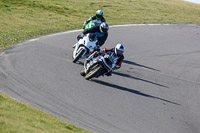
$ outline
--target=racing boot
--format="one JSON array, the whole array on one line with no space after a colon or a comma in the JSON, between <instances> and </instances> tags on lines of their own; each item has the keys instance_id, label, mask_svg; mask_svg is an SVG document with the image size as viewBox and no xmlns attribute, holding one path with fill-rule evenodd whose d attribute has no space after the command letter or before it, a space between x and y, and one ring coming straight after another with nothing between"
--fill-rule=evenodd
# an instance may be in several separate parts
<instances>
[{"instance_id":1,"label":"racing boot","mask_svg":"<svg viewBox=\"0 0 200 133\"><path fill-rule=\"evenodd\" d=\"M107 76L112 76L112 72L111 71L105 74Z\"/></svg>"}]
</instances>

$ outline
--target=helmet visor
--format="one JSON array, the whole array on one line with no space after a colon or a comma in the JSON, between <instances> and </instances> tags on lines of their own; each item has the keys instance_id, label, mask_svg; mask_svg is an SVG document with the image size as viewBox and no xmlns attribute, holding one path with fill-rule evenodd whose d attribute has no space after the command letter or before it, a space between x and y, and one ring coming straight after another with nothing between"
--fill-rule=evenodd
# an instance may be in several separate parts
<instances>
[{"instance_id":1,"label":"helmet visor","mask_svg":"<svg viewBox=\"0 0 200 133\"><path fill-rule=\"evenodd\" d=\"M107 28L102 28L102 30L105 34L108 30Z\"/></svg>"},{"instance_id":2,"label":"helmet visor","mask_svg":"<svg viewBox=\"0 0 200 133\"><path fill-rule=\"evenodd\" d=\"M104 16L100 15L97 15L96 14L97 18L102 18Z\"/></svg>"},{"instance_id":3,"label":"helmet visor","mask_svg":"<svg viewBox=\"0 0 200 133\"><path fill-rule=\"evenodd\" d=\"M117 48L117 53L118 55L122 55L124 51L118 50Z\"/></svg>"}]
</instances>

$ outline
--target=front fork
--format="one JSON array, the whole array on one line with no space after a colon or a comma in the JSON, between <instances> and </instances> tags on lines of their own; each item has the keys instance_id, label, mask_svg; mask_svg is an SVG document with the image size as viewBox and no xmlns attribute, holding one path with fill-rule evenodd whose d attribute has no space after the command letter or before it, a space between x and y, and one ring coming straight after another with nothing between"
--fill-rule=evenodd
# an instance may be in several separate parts
<instances>
[{"instance_id":1,"label":"front fork","mask_svg":"<svg viewBox=\"0 0 200 133\"><path fill-rule=\"evenodd\" d=\"M85 72L87 74L91 66L92 67L94 65L96 65L98 61L97 62L97 58L93 59L93 57L92 59L93 55L90 55L87 60L86 59L84 64ZM88 63L88 61L89 61L89 62Z\"/></svg>"}]
</instances>

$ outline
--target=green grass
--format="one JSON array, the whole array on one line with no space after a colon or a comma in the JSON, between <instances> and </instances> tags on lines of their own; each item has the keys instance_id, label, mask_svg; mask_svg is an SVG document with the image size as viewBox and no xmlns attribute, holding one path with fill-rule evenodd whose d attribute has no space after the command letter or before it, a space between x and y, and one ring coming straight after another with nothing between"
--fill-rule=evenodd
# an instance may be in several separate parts
<instances>
[{"instance_id":1,"label":"green grass","mask_svg":"<svg viewBox=\"0 0 200 133\"><path fill-rule=\"evenodd\" d=\"M184 24L200 24L200 5L195 4L181 1L183 0L108 0L52 0L0 0L0 51L22 41L39 36L51 33L70 30L74 29L78 29L82 28L83 22L92 15L94 15L97 9L101 9L104 11L104 15L109 25L122 24L145 24L149 23L153 24L157 23Z\"/></svg>"},{"instance_id":2,"label":"green grass","mask_svg":"<svg viewBox=\"0 0 200 133\"><path fill-rule=\"evenodd\" d=\"M88 133L90 132L60 120L53 116L43 112L35 108L29 106L25 104L15 101L11 99L1 92L0 93L0 132L3 133L50 133L48 132L55 133Z\"/></svg>"},{"instance_id":3,"label":"green grass","mask_svg":"<svg viewBox=\"0 0 200 133\"><path fill-rule=\"evenodd\" d=\"M84 21L94 14L97 9L101 9L104 11L104 15L109 25L124 24L175 24L200 24L200 5L195 4L182 1L183 0L0 0L0 51L1 51L17 43L36 37L52 33L76 29L81 29ZM63 132L72 133L85 131L85 130L78 128L59 120L52 116L44 113L38 110L10 99L0 92L0 132L17 132L21 133L26 132Z\"/></svg>"}]
</instances>

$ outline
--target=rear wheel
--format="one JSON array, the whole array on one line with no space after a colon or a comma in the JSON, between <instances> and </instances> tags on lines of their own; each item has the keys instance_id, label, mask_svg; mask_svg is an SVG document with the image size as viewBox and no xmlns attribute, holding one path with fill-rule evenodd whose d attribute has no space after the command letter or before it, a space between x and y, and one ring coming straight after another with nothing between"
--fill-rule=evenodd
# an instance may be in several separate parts
<instances>
[{"instance_id":1,"label":"rear wheel","mask_svg":"<svg viewBox=\"0 0 200 133\"><path fill-rule=\"evenodd\" d=\"M99 66L98 64L95 68L85 75L85 79L89 80L90 79L96 76L101 70L100 64Z\"/></svg>"},{"instance_id":2,"label":"rear wheel","mask_svg":"<svg viewBox=\"0 0 200 133\"><path fill-rule=\"evenodd\" d=\"M73 63L76 63L83 54L85 51L86 50L82 48L75 56L73 60Z\"/></svg>"}]
</instances>

